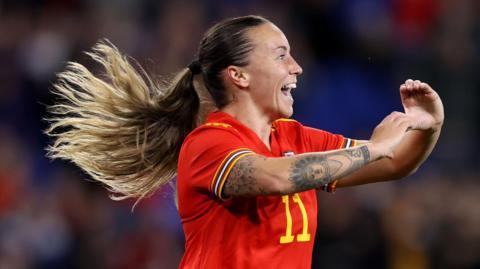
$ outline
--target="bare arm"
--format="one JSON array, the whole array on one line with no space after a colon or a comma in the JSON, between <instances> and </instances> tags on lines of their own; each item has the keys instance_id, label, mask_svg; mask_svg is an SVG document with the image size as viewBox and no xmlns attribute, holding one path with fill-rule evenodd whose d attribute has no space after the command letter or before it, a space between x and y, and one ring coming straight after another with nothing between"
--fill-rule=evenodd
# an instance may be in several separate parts
<instances>
[{"instance_id":1,"label":"bare arm","mask_svg":"<svg viewBox=\"0 0 480 269\"><path fill-rule=\"evenodd\" d=\"M444 117L443 106L440 98L436 92L427 84L420 81L408 80L400 86L400 93L403 105L407 116L412 119L412 127L414 130L409 131L394 151L393 158L389 159L383 159L379 161L368 165L356 172L339 180L337 187L343 187L382 181L398 179L414 173L431 153L439 137L443 123Z\"/></svg>"},{"instance_id":2,"label":"bare arm","mask_svg":"<svg viewBox=\"0 0 480 269\"><path fill-rule=\"evenodd\" d=\"M290 194L320 187L330 182L344 177L373 162L385 157L391 157L393 149L401 140L409 126L409 121L403 113L392 113L375 129L372 143L347 149L324 152L302 154L294 156L278 158L268 158L258 155L251 155L241 158L235 165L227 178L223 191L224 197L241 196L248 196L278 194Z\"/></svg>"},{"instance_id":3,"label":"bare arm","mask_svg":"<svg viewBox=\"0 0 480 269\"><path fill-rule=\"evenodd\" d=\"M407 132L404 138L394 151L393 158L389 159L385 158L377 162L371 163L351 174L339 180L337 184L337 188L372 183L376 182L394 180L399 179L414 173L430 154L434 147L438 139L440 133L440 129L432 132L426 131L412 130Z\"/></svg>"},{"instance_id":4,"label":"bare arm","mask_svg":"<svg viewBox=\"0 0 480 269\"><path fill-rule=\"evenodd\" d=\"M316 153L307 153L289 157L277 158L268 158L258 155L245 156L236 163L229 176L223 190L225 196L247 196L277 194L290 194L320 187L336 179L340 178L353 172L380 157L376 153L371 153L371 145L364 145L350 149Z\"/></svg>"}]
</instances>

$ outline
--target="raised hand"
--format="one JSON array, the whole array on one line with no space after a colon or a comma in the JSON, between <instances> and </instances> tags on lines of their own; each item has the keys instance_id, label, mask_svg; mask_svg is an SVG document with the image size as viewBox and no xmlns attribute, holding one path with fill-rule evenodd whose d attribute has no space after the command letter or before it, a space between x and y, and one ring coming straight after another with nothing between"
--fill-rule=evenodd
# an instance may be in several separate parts
<instances>
[{"instance_id":1,"label":"raised hand","mask_svg":"<svg viewBox=\"0 0 480 269\"><path fill-rule=\"evenodd\" d=\"M440 128L443 123L444 115L443 104L438 94L426 83L416 80L408 79L400 87L400 94L402 103L406 114L411 120L411 125L412 129L423 130L432 130L434 131Z\"/></svg>"},{"instance_id":2,"label":"raised hand","mask_svg":"<svg viewBox=\"0 0 480 269\"><path fill-rule=\"evenodd\" d=\"M411 126L411 118L405 114L400 112L393 112L383 119L381 123L377 125L370 139L370 141L375 148L379 152L379 156L382 157L392 158L395 147L400 143L404 136L406 132Z\"/></svg>"}]
</instances>

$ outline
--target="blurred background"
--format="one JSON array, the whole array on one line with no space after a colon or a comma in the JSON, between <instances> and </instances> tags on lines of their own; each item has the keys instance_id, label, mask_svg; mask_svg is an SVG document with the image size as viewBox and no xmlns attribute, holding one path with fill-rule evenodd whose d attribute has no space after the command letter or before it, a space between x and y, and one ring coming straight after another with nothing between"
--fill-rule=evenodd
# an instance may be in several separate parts
<instances>
[{"instance_id":1,"label":"blurred background","mask_svg":"<svg viewBox=\"0 0 480 269\"><path fill-rule=\"evenodd\" d=\"M228 1L88 0L0 0L0 268L176 268L183 252L184 238L170 187L162 189L152 197L141 202L132 214L133 201L116 202L109 200L107 192L70 164L46 159L44 149L49 142L43 132L46 106L55 100L49 92L56 73L62 71L67 61L74 60L93 67L84 54L101 38L108 38L125 53L135 58L154 76L169 75L185 67L192 59L203 32L214 23L226 17L250 14L265 15L280 27L290 40L293 55L305 70L295 94L295 118L305 124L354 138L368 139L371 131L382 118L393 110L402 110L397 87L408 77L428 82L443 98L446 114L443 132L435 151L416 174L400 181L343 189L333 195L325 193L319 195L319 219L312 268L480 268L480 164L478 139L480 128L479 84L480 44L480 2L473 0L364 0Z\"/></svg>"}]
</instances>

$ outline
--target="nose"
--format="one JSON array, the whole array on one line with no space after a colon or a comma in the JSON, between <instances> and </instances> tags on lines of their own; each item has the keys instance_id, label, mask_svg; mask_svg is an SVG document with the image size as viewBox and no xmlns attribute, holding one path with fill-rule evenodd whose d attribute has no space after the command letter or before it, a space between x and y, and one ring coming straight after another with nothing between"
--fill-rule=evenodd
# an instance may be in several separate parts
<instances>
[{"instance_id":1,"label":"nose","mask_svg":"<svg viewBox=\"0 0 480 269\"><path fill-rule=\"evenodd\" d=\"M290 73L299 76L297 75L301 75L303 73L303 69L301 67L296 61L293 57L291 57L290 68Z\"/></svg>"}]
</instances>

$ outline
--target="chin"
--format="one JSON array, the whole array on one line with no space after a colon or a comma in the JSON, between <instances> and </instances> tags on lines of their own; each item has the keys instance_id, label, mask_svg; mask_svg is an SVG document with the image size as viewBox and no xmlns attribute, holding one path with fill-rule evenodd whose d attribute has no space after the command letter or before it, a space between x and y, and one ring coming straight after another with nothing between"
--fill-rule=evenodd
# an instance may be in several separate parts
<instances>
[{"instance_id":1,"label":"chin","mask_svg":"<svg viewBox=\"0 0 480 269\"><path fill-rule=\"evenodd\" d=\"M285 110L281 111L279 119L280 118L290 118L293 114L293 108L288 109L290 110Z\"/></svg>"},{"instance_id":2,"label":"chin","mask_svg":"<svg viewBox=\"0 0 480 269\"><path fill-rule=\"evenodd\" d=\"M293 107L286 107L282 108L278 108L270 113L269 112L271 121L274 121L283 118L290 118L293 114Z\"/></svg>"}]
</instances>

